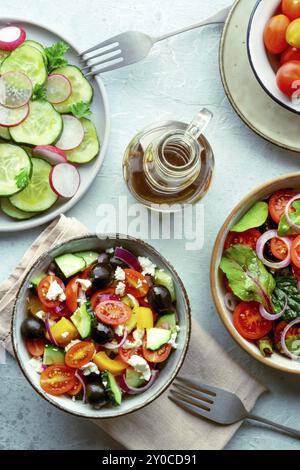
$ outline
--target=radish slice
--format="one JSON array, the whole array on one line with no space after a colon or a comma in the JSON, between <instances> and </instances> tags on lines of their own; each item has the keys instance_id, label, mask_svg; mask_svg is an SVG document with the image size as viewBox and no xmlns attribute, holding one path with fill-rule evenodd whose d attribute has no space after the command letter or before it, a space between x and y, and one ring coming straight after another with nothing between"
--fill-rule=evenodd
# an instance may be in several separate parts
<instances>
[{"instance_id":1,"label":"radish slice","mask_svg":"<svg viewBox=\"0 0 300 470\"><path fill-rule=\"evenodd\" d=\"M71 83L68 78L63 75L59 74L53 74L49 75L47 83L47 98L50 103L54 104L58 104L63 102L69 98L72 92L72 88Z\"/></svg>"},{"instance_id":2,"label":"radish slice","mask_svg":"<svg viewBox=\"0 0 300 470\"><path fill-rule=\"evenodd\" d=\"M63 123L63 131L61 136L59 140L56 144L56 148L57 147L62 150L70 150L75 148L79 146L82 142L84 138L84 129L80 121L76 117L69 115L62 115Z\"/></svg>"},{"instance_id":3,"label":"radish slice","mask_svg":"<svg viewBox=\"0 0 300 470\"><path fill-rule=\"evenodd\" d=\"M68 163L60 163L52 168L49 178L50 178L50 184L52 189L58 196L66 198L72 198L76 193L79 187L80 183L80 176L78 170L72 165Z\"/></svg>"},{"instance_id":4,"label":"radish slice","mask_svg":"<svg viewBox=\"0 0 300 470\"><path fill-rule=\"evenodd\" d=\"M4 74L0 77L0 104L6 107L11 108L19 108L24 105L28 103L32 95L33 88L31 80L22 72L15 71L13 72L8 72Z\"/></svg>"},{"instance_id":5,"label":"radish slice","mask_svg":"<svg viewBox=\"0 0 300 470\"><path fill-rule=\"evenodd\" d=\"M39 156L48 161L50 164L55 165L62 163L66 163L67 161L67 157L64 151L61 150L54 146L48 145L39 145L41 146L37 146L32 150L32 154L35 156Z\"/></svg>"},{"instance_id":6,"label":"radish slice","mask_svg":"<svg viewBox=\"0 0 300 470\"><path fill-rule=\"evenodd\" d=\"M29 113L29 106L30 105L26 104L25 105L19 108L13 109L7 108L1 105L0 106L0 125L4 127L13 127L17 126L23 122L27 117Z\"/></svg>"},{"instance_id":7,"label":"radish slice","mask_svg":"<svg viewBox=\"0 0 300 470\"><path fill-rule=\"evenodd\" d=\"M14 26L9 26L1 29L0 30L0 49L6 51L11 51L15 49L23 43L26 39L26 32L22 28Z\"/></svg>"}]
</instances>

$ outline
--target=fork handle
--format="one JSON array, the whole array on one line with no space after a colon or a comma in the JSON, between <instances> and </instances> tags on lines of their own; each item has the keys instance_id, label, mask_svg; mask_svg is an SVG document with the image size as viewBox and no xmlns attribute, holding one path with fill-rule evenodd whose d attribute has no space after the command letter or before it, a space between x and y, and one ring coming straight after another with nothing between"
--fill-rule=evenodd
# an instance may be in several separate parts
<instances>
[{"instance_id":1,"label":"fork handle","mask_svg":"<svg viewBox=\"0 0 300 470\"><path fill-rule=\"evenodd\" d=\"M276 422L270 420L256 415L249 414L246 419L248 419L263 423L268 425L279 429L300 439L300 431L280 424Z\"/></svg>"},{"instance_id":2,"label":"fork handle","mask_svg":"<svg viewBox=\"0 0 300 470\"><path fill-rule=\"evenodd\" d=\"M159 37L155 38L153 38L153 43L155 43L166 39L173 36L178 35L191 30L204 26L213 24L224 23L230 11L231 7L227 7L207 19L202 21L199 23L181 29L174 32L168 33Z\"/></svg>"}]
</instances>

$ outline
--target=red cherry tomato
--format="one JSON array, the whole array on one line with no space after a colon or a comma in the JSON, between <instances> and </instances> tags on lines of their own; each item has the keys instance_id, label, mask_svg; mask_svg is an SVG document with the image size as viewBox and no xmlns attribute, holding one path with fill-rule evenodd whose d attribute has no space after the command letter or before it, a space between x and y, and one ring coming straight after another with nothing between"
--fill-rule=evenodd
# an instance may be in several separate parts
<instances>
[{"instance_id":1,"label":"red cherry tomato","mask_svg":"<svg viewBox=\"0 0 300 470\"><path fill-rule=\"evenodd\" d=\"M264 41L266 49L272 54L279 54L283 52L288 46L286 39L286 32L290 22L289 18L284 15L281 14L274 16L270 19L266 25L264 32Z\"/></svg>"},{"instance_id":2,"label":"red cherry tomato","mask_svg":"<svg viewBox=\"0 0 300 470\"><path fill-rule=\"evenodd\" d=\"M93 343L88 341L82 341L77 343L68 350L65 357L65 363L68 367L76 369L82 367L91 361L96 351Z\"/></svg>"},{"instance_id":3,"label":"red cherry tomato","mask_svg":"<svg viewBox=\"0 0 300 470\"><path fill-rule=\"evenodd\" d=\"M236 308L233 315L233 322L235 327L241 336L247 339L253 340L257 340L265 336L271 331L272 327L272 322L263 318L259 311L259 304L256 302L241 302Z\"/></svg>"},{"instance_id":4,"label":"red cherry tomato","mask_svg":"<svg viewBox=\"0 0 300 470\"><path fill-rule=\"evenodd\" d=\"M282 65L288 62L296 60L296 61L300 61L300 50L294 47L290 46L282 53L280 60L280 62Z\"/></svg>"},{"instance_id":5,"label":"red cherry tomato","mask_svg":"<svg viewBox=\"0 0 300 470\"><path fill-rule=\"evenodd\" d=\"M39 357L43 355L44 353L45 346L46 342L44 339L40 339L36 340L26 340L25 343L27 349L30 354L34 357Z\"/></svg>"},{"instance_id":6,"label":"red cherry tomato","mask_svg":"<svg viewBox=\"0 0 300 470\"><path fill-rule=\"evenodd\" d=\"M232 246L239 244L248 246L255 251L257 240L260 238L261 234L257 229L250 229L248 230L240 233L236 232L229 232L225 241L224 248L225 250L231 247Z\"/></svg>"},{"instance_id":7,"label":"red cherry tomato","mask_svg":"<svg viewBox=\"0 0 300 470\"><path fill-rule=\"evenodd\" d=\"M91 305L93 310L95 311L97 306L100 302L101 298L101 296L106 295L115 295L115 289L114 287L110 287L110 288L99 290L93 294L93 295L91 298Z\"/></svg>"},{"instance_id":8,"label":"red cherry tomato","mask_svg":"<svg viewBox=\"0 0 300 470\"><path fill-rule=\"evenodd\" d=\"M66 287L65 293L66 295L66 304L69 310L73 313L74 313L78 306L78 300L79 286L77 282L78 277L74 277L74 278L70 280Z\"/></svg>"},{"instance_id":9,"label":"red cherry tomato","mask_svg":"<svg viewBox=\"0 0 300 470\"><path fill-rule=\"evenodd\" d=\"M144 297L146 296L150 288L150 286L147 280L147 278L137 271L136 271L132 269L125 269L125 275L126 293L128 293L139 299L139 298Z\"/></svg>"},{"instance_id":10,"label":"red cherry tomato","mask_svg":"<svg viewBox=\"0 0 300 470\"><path fill-rule=\"evenodd\" d=\"M137 355L142 356L142 347L128 349L124 349L122 346L119 350L119 354L121 359L126 363L128 363L129 359L134 355ZM131 335L128 336L128 341L133 341L133 336Z\"/></svg>"},{"instance_id":11,"label":"red cherry tomato","mask_svg":"<svg viewBox=\"0 0 300 470\"><path fill-rule=\"evenodd\" d=\"M293 275L298 279L300 279L300 268L299 268L293 264L292 263L292 267Z\"/></svg>"},{"instance_id":12,"label":"red cherry tomato","mask_svg":"<svg viewBox=\"0 0 300 470\"><path fill-rule=\"evenodd\" d=\"M82 383L79 381L77 377L75 377L75 384L73 388L66 393L70 396L76 396L82 391L83 387Z\"/></svg>"},{"instance_id":13,"label":"red cherry tomato","mask_svg":"<svg viewBox=\"0 0 300 470\"><path fill-rule=\"evenodd\" d=\"M292 263L298 268L300 268L300 236L297 236L292 243L291 250L291 255Z\"/></svg>"},{"instance_id":14,"label":"red cherry tomato","mask_svg":"<svg viewBox=\"0 0 300 470\"><path fill-rule=\"evenodd\" d=\"M161 346L158 350L154 351L147 349L146 344L146 340L144 340L143 343L143 355L145 359L149 362L154 363L160 363L165 361L169 356L171 352L172 348L173 347L169 344L165 344Z\"/></svg>"},{"instance_id":15,"label":"red cherry tomato","mask_svg":"<svg viewBox=\"0 0 300 470\"><path fill-rule=\"evenodd\" d=\"M61 304L61 301L57 300L51 300L47 299L47 294L51 283L55 281L56 281L63 290L65 290L65 288L64 284L61 280L61 279L55 276L51 275L46 277L39 283L37 290L38 290L38 295L39 299L44 306L48 309L53 309Z\"/></svg>"},{"instance_id":16,"label":"red cherry tomato","mask_svg":"<svg viewBox=\"0 0 300 470\"><path fill-rule=\"evenodd\" d=\"M270 199L269 204L269 211L272 218L278 225L279 223L281 218L284 213L286 206L291 199L296 195L295 191L288 189L284 189L286 190L280 190L274 193ZM291 211L293 210L291 207Z\"/></svg>"},{"instance_id":17,"label":"red cherry tomato","mask_svg":"<svg viewBox=\"0 0 300 470\"><path fill-rule=\"evenodd\" d=\"M300 4L299 0L282 0L282 11L291 21L300 17Z\"/></svg>"},{"instance_id":18,"label":"red cherry tomato","mask_svg":"<svg viewBox=\"0 0 300 470\"><path fill-rule=\"evenodd\" d=\"M281 240L277 238L273 238L270 245L272 254L274 257L282 261L286 258L288 251L287 245Z\"/></svg>"},{"instance_id":19,"label":"red cherry tomato","mask_svg":"<svg viewBox=\"0 0 300 470\"><path fill-rule=\"evenodd\" d=\"M285 95L289 97L293 97L297 98L299 96L300 82L300 61L295 60L284 64L278 69L276 77L277 84L279 88Z\"/></svg>"},{"instance_id":20,"label":"red cherry tomato","mask_svg":"<svg viewBox=\"0 0 300 470\"><path fill-rule=\"evenodd\" d=\"M105 301L98 304L95 310L96 315L99 321L109 325L116 326L120 324L124 324L130 318L131 314L131 309L121 301L117 301L111 300L113 301Z\"/></svg>"},{"instance_id":21,"label":"red cherry tomato","mask_svg":"<svg viewBox=\"0 0 300 470\"><path fill-rule=\"evenodd\" d=\"M62 395L68 392L73 389L76 383L75 370L68 367L64 365L54 365L48 367L41 373L40 380L40 384L43 390L47 393L51 395L57 396Z\"/></svg>"}]
</instances>

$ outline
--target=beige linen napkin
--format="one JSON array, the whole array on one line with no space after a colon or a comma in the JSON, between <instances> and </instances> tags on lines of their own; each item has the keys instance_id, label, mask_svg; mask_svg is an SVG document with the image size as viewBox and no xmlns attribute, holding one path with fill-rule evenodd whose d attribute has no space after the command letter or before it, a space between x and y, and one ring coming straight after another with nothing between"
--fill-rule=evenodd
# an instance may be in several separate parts
<instances>
[{"instance_id":1,"label":"beige linen napkin","mask_svg":"<svg viewBox=\"0 0 300 470\"><path fill-rule=\"evenodd\" d=\"M105 431L124 446L130 449L159 450L173 450L222 449L232 437L240 425L220 426L198 418L179 408L167 398L168 391L144 409L120 418L98 421L93 419L94 423ZM222 387L237 394L243 401L247 409L251 410L257 399L264 392L265 388L245 371L224 352L213 338L200 328L197 323L193 321L192 335L188 354L181 371L181 375L197 378L205 383ZM36 258L53 246L71 237L88 233L88 229L75 219L62 216L45 229L45 230L27 251L12 275L0 286L0 341L4 342L6 349L12 354L12 349L10 337L10 322L14 300L22 279Z\"/></svg>"}]
</instances>

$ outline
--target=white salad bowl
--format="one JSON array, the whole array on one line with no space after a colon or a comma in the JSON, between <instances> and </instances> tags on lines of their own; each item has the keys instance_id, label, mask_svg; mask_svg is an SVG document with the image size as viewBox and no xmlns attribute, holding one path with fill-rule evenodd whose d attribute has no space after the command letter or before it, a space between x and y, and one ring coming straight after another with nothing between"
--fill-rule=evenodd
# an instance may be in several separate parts
<instances>
[{"instance_id":1,"label":"white salad bowl","mask_svg":"<svg viewBox=\"0 0 300 470\"><path fill-rule=\"evenodd\" d=\"M224 285L224 274L219 268L224 248L224 242L230 230L240 219L256 202L268 199L276 191L289 188L297 190L299 193L300 187L300 173L294 173L289 175L279 177L267 182L254 190L249 194L235 207L226 220L220 230L217 236L212 254L210 275L212 296L218 313L227 330L238 344L255 359L272 368L285 372L295 374L300 374L300 361L294 361L276 352L270 357L263 357L256 344L249 341L241 336L236 329L233 323L233 316L231 311L229 311L225 304L225 297L226 293Z\"/></svg>"},{"instance_id":2,"label":"white salad bowl","mask_svg":"<svg viewBox=\"0 0 300 470\"><path fill-rule=\"evenodd\" d=\"M41 256L34 264L26 276L17 295L12 318L12 342L16 358L23 373L36 392L53 405L66 412L82 417L96 419L118 417L135 411L147 405L157 398L164 392L174 379L183 363L187 352L190 337L191 325L191 319L190 304L186 291L180 278L175 270L166 259L161 256L155 249L142 241L129 237L117 235L100 239L95 236L91 235L72 239L57 246ZM106 406L99 410L93 409L89 404L84 404L80 401L75 401L65 396L51 396L44 392L39 383L39 376L28 363L30 359L21 332L21 324L27 315L26 306L30 281L35 274L45 271L54 258L62 254L89 250L104 251L110 247L122 246L137 256L149 257L156 265L162 268L172 276L176 290L178 323L180 327L178 338L178 348L173 351L153 385L146 391L140 395L125 397L120 407L114 407Z\"/></svg>"},{"instance_id":3,"label":"white salad bowl","mask_svg":"<svg viewBox=\"0 0 300 470\"><path fill-rule=\"evenodd\" d=\"M264 44L264 30L268 21L276 12L281 2L278 0L258 0L253 10L249 21L247 37L247 46L249 61L256 78L261 86L270 97L280 105L289 110L297 114L300 114L300 104L299 100L293 100L282 93L277 85L275 68L270 56L267 51Z\"/></svg>"}]
</instances>

